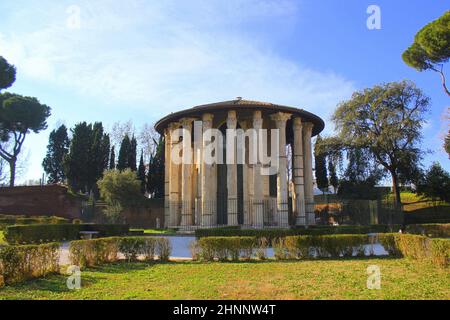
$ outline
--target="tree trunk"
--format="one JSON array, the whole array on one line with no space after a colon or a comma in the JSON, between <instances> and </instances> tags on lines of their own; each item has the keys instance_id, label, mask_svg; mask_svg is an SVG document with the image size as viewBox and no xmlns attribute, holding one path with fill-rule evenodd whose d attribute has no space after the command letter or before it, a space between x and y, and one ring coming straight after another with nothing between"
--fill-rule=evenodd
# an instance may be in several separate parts
<instances>
[{"instance_id":1,"label":"tree trunk","mask_svg":"<svg viewBox=\"0 0 450 320\"><path fill-rule=\"evenodd\" d=\"M391 171L392 180L393 186L392 184L394 196L396 206L401 206L400 187L399 189L398 178L397 174L395 171Z\"/></svg>"},{"instance_id":2,"label":"tree trunk","mask_svg":"<svg viewBox=\"0 0 450 320\"><path fill-rule=\"evenodd\" d=\"M15 182L16 166L16 159L12 159L9 161L10 169L10 187L14 187Z\"/></svg>"}]
</instances>

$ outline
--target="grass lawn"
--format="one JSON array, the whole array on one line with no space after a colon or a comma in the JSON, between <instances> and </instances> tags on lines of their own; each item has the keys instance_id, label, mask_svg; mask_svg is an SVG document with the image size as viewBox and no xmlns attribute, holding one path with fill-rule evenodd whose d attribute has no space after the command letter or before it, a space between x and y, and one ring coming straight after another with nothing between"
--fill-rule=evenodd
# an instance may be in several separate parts
<instances>
[{"instance_id":1,"label":"grass lawn","mask_svg":"<svg viewBox=\"0 0 450 320\"><path fill-rule=\"evenodd\" d=\"M271 261L267 262L216 263L176 262L161 264L129 263L120 263L108 265L82 272L82 290L71 291L66 288L66 278L63 274L0 289L0 299L450 299L450 273L446 270L404 259L368 259L286 262ZM367 275L366 268L370 265L378 265L382 270L381 290L370 290L366 288Z\"/></svg>"}]
</instances>

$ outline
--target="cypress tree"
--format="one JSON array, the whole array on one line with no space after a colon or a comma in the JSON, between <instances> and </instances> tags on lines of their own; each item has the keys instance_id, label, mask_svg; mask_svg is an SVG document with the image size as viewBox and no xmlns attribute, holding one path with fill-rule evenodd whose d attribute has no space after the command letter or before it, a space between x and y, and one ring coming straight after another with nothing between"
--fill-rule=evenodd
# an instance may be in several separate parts
<instances>
[{"instance_id":1,"label":"cypress tree","mask_svg":"<svg viewBox=\"0 0 450 320\"><path fill-rule=\"evenodd\" d=\"M129 135L125 135L121 143L118 159L117 165L117 169L120 170L124 170L130 166L128 166L129 162L129 157L131 146L131 142L128 136Z\"/></svg>"},{"instance_id":2,"label":"cypress tree","mask_svg":"<svg viewBox=\"0 0 450 320\"><path fill-rule=\"evenodd\" d=\"M111 150L109 162L109 168L110 170L114 170L116 168L115 159L115 147L113 146L112 145Z\"/></svg>"},{"instance_id":3,"label":"cypress tree","mask_svg":"<svg viewBox=\"0 0 450 320\"><path fill-rule=\"evenodd\" d=\"M316 182L318 187L323 193L328 190L329 183L328 181L326 163L326 155L325 153L320 151L320 145L322 142L320 135L317 138L315 146L314 154L315 158L315 170Z\"/></svg>"},{"instance_id":4,"label":"cypress tree","mask_svg":"<svg viewBox=\"0 0 450 320\"><path fill-rule=\"evenodd\" d=\"M64 172L63 161L65 156L68 152L70 143L68 135L66 125L61 125L58 129L54 130L50 133L46 156L43 160L42 165L48 177L47 183L59 183L64 181L66 177Z\"/></svg>"},{"instance_id":5,"label":"cypress tree","mask_svg":"<svg viewBox=\"0 0 450 320\"><path fill-rule=\"evenodd\" d=\"M140 159L138 170L138 178L141 182L141 193L144 194L145 194L146 188L146 176L144 160L143 154L143 150L141 150L141 154Z\"/></svg>"}]
</instances>

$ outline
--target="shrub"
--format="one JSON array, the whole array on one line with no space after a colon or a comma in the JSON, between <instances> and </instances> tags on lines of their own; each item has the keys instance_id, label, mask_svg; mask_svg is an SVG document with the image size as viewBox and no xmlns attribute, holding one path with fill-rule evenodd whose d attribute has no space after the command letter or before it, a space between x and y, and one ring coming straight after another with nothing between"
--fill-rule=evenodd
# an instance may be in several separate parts
<instances>
[{"instance_id":1,"label":"shrub","mask_svg":"<svg viewBox=\"0 0 450 320\"><path fill-rule=\"evenodd\" d=\"M405 230L407 233L424 235L429 237L446 238L450 237L450 223L446 223L448 224L417 224L407 225Z\"/></svg>"},{"instance_id":2,"label":"shrub","mask_svg":"<svg viewBox=\"0 0 450 320\"><path fill-rule=\"evenodd\" d=\"M297 259L310 257L325 258L353 257L354 255L361 256L365 253L364 247L368 242L368 235L324 235L322 236L296 236L286 237L285 242L288 257Z\"/></svg>"},{"instance_id":3,"label":"shrub","mask_svg":"<svg viewBox=\"0 0 450 320\"><path fill-rule=\"evenodd\" d=\"M201 260L208 261L212 261L217 258L220 261L226 261L230 259L233 261L239 260L242 256L243 259L249 259L252 257L254 248L255 248L256 238L252 237L206 237L200 239L197 241L198 251L198 256Z\"/></svg>"},{"instance_id":4,"label":"shrub","mask_svg":"<svg viewBox=\"0 0 450 320\"><path fill-rule=\"evenodd\" d=\"M170 241L166 238L144 237L112 237L98 239L72 241L69 250L71 263L83 268L118 261L119 257L118 253L122 253L127 261L136 261L140 255L146 260L153 260L156 254L161 261L167 261L171 253Z\"/></svg>"},{"instance_id":5,"label":"shrub","mask_svg":"<svg viewBox=\"0 0 450 320\"><path fill-rule=\"evenodd\" d=\"M61 224L68 223L69 220L61 217L51 216L42 216L28 217L24 216L4 215L0 215L0 231L10 225L20 225L43 224Z\"/></svg>"},{"instance_id":6,"label":"shrub","mask_svg":"<svg viewBox=\"0 0 450 320\"><path fill-rule=\"evenodd\" d=\"M39 243L74 240L79 238L80 231L98 231L100 237L120 236L128 233L129 228L128 225L94 224L50 224L46 225L42 224L40 225L8 226L5 231L5 239L11 244L22 244Z\"/></svg>"},{"instance_id":7,"label":"shrub","mask_svg":"<svg viewBox=\"0 0 450 320\"><path fill-rule=\"evenodd\" d=\"M263 238L258 238L257 240L255 253L257 258L261 260L263 260L267 259L267 248L269 244L268 240L266 238L262 237Z\"/></svg>"},{"instance_id":8,"label":"shrub","mask_svg":"<svg viewBox=\"0 0 450 320\"><path fill-rule=\"evenodd\" d=\"M389 234L379 235L380 241L390 255L409 258L421 261L428 261L443 267L448 266L450 255L450 239L436 239L438 238L431 239L421 235L405 234L401 234Z\"/></svg>"},{"instance_id":9,"label":"shrub","mask_svg":"<svg viewBox=\"0 0 450 320\"><path fill-rule=\"evenodd\" d=\"M385 233L399 230L401 225L395 225L391 227L384 225L358 226L312 226L307 228L303 227L299 227L291 229L242 229L234 227L205 229L200 229L196 230L196 238L209 237L226 237L247 236L259 238L265 237L271 244L273 239L283 238L288 236L305 235L320 235L343 234L357 234L380 233Z\"/></svg>"},{"instance_id":10,"label":"shrub","mask_svg":"<svg viewBox=\"0 0 450 320\"><path fill-rule=\"evenodd\" d=\"M0 274L3 279L4 283L9 284L20 282L29 279L41 277L45 276L49 274L59 272L59 244L55 243L48 243L50 244L17 246L7 246L0 248Z\"/></svg>"}]
</instances>

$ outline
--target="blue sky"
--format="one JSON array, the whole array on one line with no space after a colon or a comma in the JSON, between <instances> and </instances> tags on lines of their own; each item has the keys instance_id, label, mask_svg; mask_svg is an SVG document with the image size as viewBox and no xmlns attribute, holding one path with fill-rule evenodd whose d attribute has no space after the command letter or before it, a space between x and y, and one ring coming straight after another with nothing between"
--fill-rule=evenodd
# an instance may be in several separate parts
<instances>
[{"instance_id":1,"label":"blue sky","mask_svg":"<svg viewBox=\"0 0 450 320\"><path fill-rule=\"evenodd\" d=\"M132 120L137 128L145 123L152 123L168 113L200 104L231 99L238 96L304 108L323 117L327 125L326 132L331 134L333 127L329 119L337 103L350 97L352 92L382 82L411 79L431 97L432 105L424 131L423 148L434 152L426 157L425 165L437 160L449 171L450 162L442 147L442 138L449 126L445 116L450 104L450 99L442 90L437 74L430 72L419 73L402 63L401 52L410 45L416 32L427 23L441 16L448 8L445 1L422 1L306 0L148 1L59 1L3 0L0 4L0 54L16 65L18 70L17 82L8 91L37 97L52 108L48 130L37 135L32 134L26 139L24 156L28 164L18 181L40 178L42 174L41 162L45 154L49 132L62 122L69 126L80 121L102 121L108 128L116 121ZM370 30L366 27L367 7L373 4L381 8L381 30ZM78 9L80 20L72 20Z\"/></svg>"}]
</instances>

